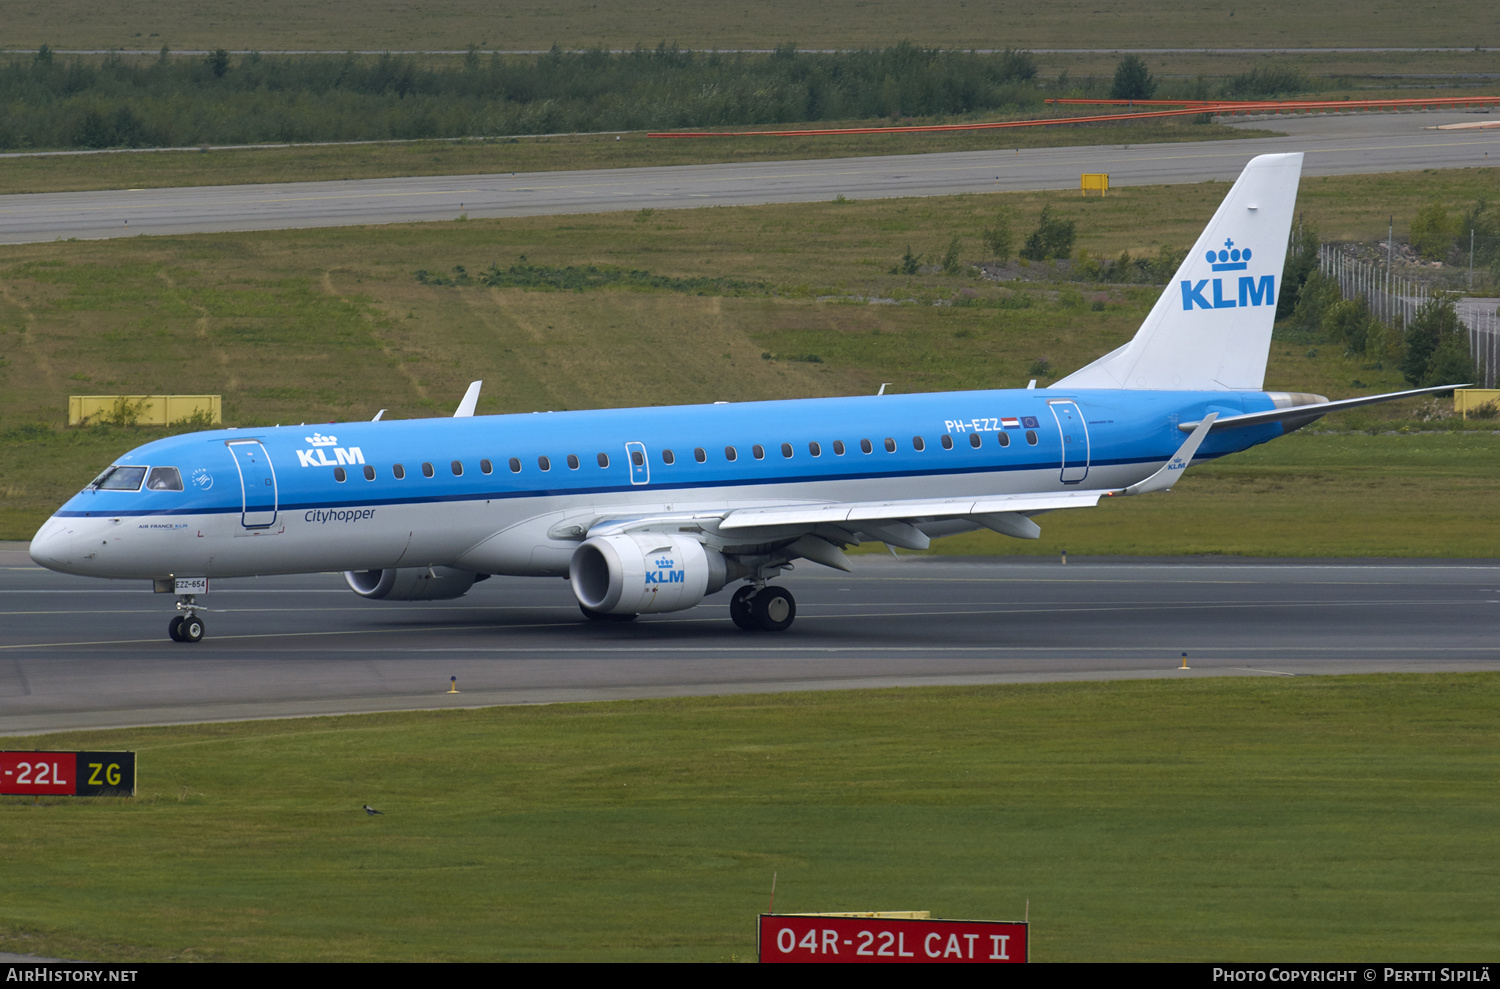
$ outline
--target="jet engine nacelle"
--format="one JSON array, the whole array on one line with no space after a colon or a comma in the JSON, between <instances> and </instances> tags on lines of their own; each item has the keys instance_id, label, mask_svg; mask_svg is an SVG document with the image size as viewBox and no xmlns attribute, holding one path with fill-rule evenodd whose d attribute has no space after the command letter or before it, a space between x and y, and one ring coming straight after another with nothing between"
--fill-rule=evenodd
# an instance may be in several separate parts
<instances>
[{"instance_id":1,"label":"jet engine nacelle","mask_svg":"<svg viewBox=\"0 0 1500 989\"><path fill-rule=\"evenodd\" d=\"M463 596L481 576L473 572L438 566L434 567L417 567L345 572L346 581L355 593L366 598L404 601L453 599Z\"/></svg>"},{"instance_id":2,"label":"jet engine nacelle","mask_svg":"<svg viewBox=\"0 0 1500 989\"><path fill-rule=\"evenodd\" d=\"M595 537L583 543L572 555L569 580L580 603L589 610L609 614L635 614L669 612L694 607L707 594L722 589L729 575L726 557L691 538L678 535L643 533Z\"/></svg>"}]
</instances>

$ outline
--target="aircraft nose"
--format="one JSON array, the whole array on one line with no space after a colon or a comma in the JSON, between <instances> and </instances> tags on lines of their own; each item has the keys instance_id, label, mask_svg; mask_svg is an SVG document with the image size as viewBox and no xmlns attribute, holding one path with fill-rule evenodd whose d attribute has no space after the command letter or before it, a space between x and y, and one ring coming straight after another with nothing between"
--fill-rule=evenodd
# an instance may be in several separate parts
<instances>
[{"instance_id":1,"label":"aircraft nose","mask_svg":"<svg viewBox=\"0 0 1500 989\"><path fill-rule=\"evenodd\" d=\"M46 568L61 572L70 572L74 567L73 561L76 554L77 539L69 520L53 517L44 524L30 543L29 553L33 561Z\"/></svg>"}]
</instances>

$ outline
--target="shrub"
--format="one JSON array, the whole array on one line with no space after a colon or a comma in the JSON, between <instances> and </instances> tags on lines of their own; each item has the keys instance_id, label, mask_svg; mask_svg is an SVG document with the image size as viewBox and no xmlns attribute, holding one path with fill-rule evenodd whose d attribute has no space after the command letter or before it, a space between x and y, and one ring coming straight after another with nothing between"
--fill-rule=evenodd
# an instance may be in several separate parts
<instances>
[{"instance_id":1,"label":"shrub","mask_svg":"<svg viewBox=\"0 0 1500 989\"><path fill-rule=\"evenodd\" d=\"M1419 210L1412 222L1410 230L1410 240L1413 247L1421 257L1427 260L1445 260L1453 247L1457 234L1457 224L1440 202L1435 201Z\"/></svg>"},{"instance_id":2,"label":"shrub","mask_svg":"<svg viewBox=\"0 0 1500 989\"><path fill-rule=\"evenodd\" d=\"M1014 246L1008 211L1002 209L997 215L995 223L984 230L982 235L985 248L990 257L1002 263L1010 260Z\"/></svg>"},{"instance_id":3,"label":"shrub","mask_svg":"<svg viewBox=\"0 0 1500 989\"><path fill-rule=\"evenodd\" d=\"M1469 353L1467 332L1457 315L1453 298L1439 295L1423 304L1408 327L1405 336L1406 353L1399 367L1407 381L1418 388L1475 381L1475 365Z\"/></svg>"},{"instance_id":4,"label":"shrub","mask_svg":"<svg viewBox=\"0 0 1500 989\"><path fill-rule=\"evenodd\" d=\"M953 275L959 274L961 269L959 256L960 248L960 238L955 234L952 238L941 262L943 270L946 274Z\"/></svg>"},{"instance_id":5,"label":"shrub","mask_svg":"<svg viewBox=\"0 0 1500 989\"><path fill-rule=\"evenodd\" d=\"M1341 295L1336 282L1315 270L1307 278L1298 294L1298 300L1290 318L1288 328L1309 342L1321 338L1324 328L1325 315L1340 301Z\"/></svg>"},{"instance_id":6,"label":"shrub","mask_svg":"<svg viewBox=\"0 0 1500 989\"><path fill-rule=\"evenodd\" d=\"M1152 78L1144 61L1136 55L1126 55L1118 62L1110 94L1112 99L1140 100L1151 99L1156 91L1156 81Z\"/></svg>"},{"instance_id":7,"label":"shrub","mask_svg":"<svg viewBox=\"0 0 1500 989\"><path fill-rule=\"evenodd\" d=\"M1326 335L1332 340L1345 343L1350 351L1361 354L1365 352L1369 334L1371 316L1364 298L1342 300L1331 305L1323 314L1322 327Z\"/></svg>"},{"instance_id":8,"label":"shrub","mask_svg":"<svg viewBox=\"0 0 1500 989\"><path fill-rule=\"evenodd\" d=\"M1076 222L1052 216L1051 205L1043 206L1037 228L1028 236L1020 253L1022 258L1033 261L1067 258L1071 255L1076 233Z\"/></svg>"}]
</instances>

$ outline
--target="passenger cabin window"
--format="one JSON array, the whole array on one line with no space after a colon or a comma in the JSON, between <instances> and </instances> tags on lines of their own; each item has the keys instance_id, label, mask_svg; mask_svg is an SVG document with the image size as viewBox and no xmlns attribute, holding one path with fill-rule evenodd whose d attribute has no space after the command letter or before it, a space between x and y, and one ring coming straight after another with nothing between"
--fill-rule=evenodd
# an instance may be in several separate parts
<instances>
[{"instance_id":1,"label":"passenger cabin window","mask_svg":"<svg viewBox=\"0 0 1500 989\"><path fill-rule=\"evenodd\" d=\"M897 447L896 442L893 438L887 437L884 441L884 447L888 453L894 453Z\"/></svg>"},{"instance_id":2,"label":"passenger cabin window","mask_svg":"<svg viewBox=\"0 0 1500 989\"><path fill-rule=\"evenodd\" d=\"M365 465L363 468L363 475L367 481L373 481L376 477L376 472L374 467L370 465Z\"/></svg>"},{"instance_id":3,"label":"passenger cabin window","mask_svg":"<svg viewBox=\"0 0 1500 989\"><path fill-rule=\"evenodd\" d=\"M976 449L981 448L982 442L982 436L978 433L969 433L970 446Z\"/></svg>"},{"instance_id":4,"label":"passenger cabin window","mask_svg":"<svg viewBox=\"0 0 1500 989\"><path fill-rule=\"evenodd\" d=\"M183 485L179 471L174 467L155 467L150 470L146 483L146 489L156 491L183 491Z\"/></svg>"},{"instance_id":5,"label":"passenger cabin window","mask_svg":"<svg viewBox=\"0 0 1500 989\"><path fill-rule=\"evenodd\" d=\"M610 462L606 453L601 452L597 456L597 460L599 468L608 468ZM640 454L637 452L633 452L633 458L639 458ZM636 466L640 466L640 463L636 463Z\"/></svg>"},{"instance_id":6,"label":"passenger cabin window","mask_svg":"<svg viewBox=\"0 0 1500 989\"><path fill-rule=\"evenodd\" d=\"M142 466L120 466L116 465L108 468L91 483L91 487L102 490L135 491L140 489L146 474L146 468Z\"/></svg>"},{"instance_id":7,"label":"passenger cabin window","mask_svg":"<svg viewBox=\"0 0 1500 989\"><path fill-rule=\"evenodd\" d=\"M435 471L432 464L425 461L422 465L422 472L425 477L430 478L434 477Z\"/></svg>"},{"instance_id":8,"label":"passenger cabin window","mask_svg":"<svg viewBox=\"0 0 1500 989\"><path fill-rule=\"evenodd\" d=\"M392 466L392 472L395 479L400 480L405 478L405 470L403 464L397 463Z\"/></svg>"},{"instance_id":9,"label":"passenger cabin window","mask_svg":"<svg viewBox=\"0 0 1500 989\"><path fill-rule=\"evenodd\" d=\"M491 474L493 470L493 466L491 461L487 459L481 459L480 464L480 468L483 474L487 475Z\"/></svg>"},{"instance_id":10,"label":"passenger cabin window","mask_svg":"<svg viewBox=\"0 0 1500 989\"><path fill-rule=\"evenodd\" d=\"M662 454L662 460L664 464L671 465L675 463L675 455L673 451L669 449L663 449Z\"/></svg>"},{"instance_id":11,"label":"passenger cabin window","mask_svg":"<svg viewBox=\"0 0 1500 989\"><path fill-rule=\"evenodd\" d=\"M752 454L756 460L763 460L765 455L764 447L758 444L752 445Z\"/></svg>"},{"instance_id":12,"label":"passenger cabin window","mask_svg":"<svg viewBox=\"0 0 1500 989\"><path fill-rule=\"evenodd\" d=\"M726 446L724 453L726 460L730 462L735 462L737 459L737 451L735 447L731 446Z\"/></svg>"},{"instance_id":13,"label":"passenger cabin window","mask_svg":"<svg viewBox=\"0 0 1500 989\"><path fill-rule=\"evenodd\" d=\"M521 461L517 458L513 457L509 459L508 465L512 473L519 473L521 470Z\"/></svg>"},{"instance_id":14,"label":"passenger cabin window","mask_svg":"<svg viewBox=\"0 0 1500 989\"><path fill-rule=\"evenodd\" d=\"M1035 446L1038 442L1037 433L1033 430L1026 430L1026 438L1029 445Z\"/></svg>"},{"instance_id":15,"label":"passenger cabin window","mask_svg":"<svg viewBox=\"0 0 1500 989\"><path fill-rule=\"evenodd\" d=\"M335 480L340 483L346 482L347 474L345 470L342 466L335 467L334 474Z\"/></svg>"},{"instance_id":16,"label":"passenger cabin window","mask_svg":"<svg viewBox=\"0 0 1500 989\"><path fill-rule=\"evenodd\" d=\"M550 470L550 460L545 456L538 456L538 463L539 469L545 472Z\"/></svg>"},{"instance_id":17,"label":"passenger cabin window","mask_svg":"<svg viewBox=\"0 0 1500 989\"><path fill-rule=\"evenodd\" d=\"M860 442L861 451L866 454L872 453L873 447L870 440L866 439L862 439Z\"/></svg>"},{"instance_id":18,"label":"passenger cabin window","mask_svg":"<svg viewBox=\"0 0 1500 989\"><path fill-rule=\"evenodd\" d=\"M789 459L793 457L793 449L790 443L783 443L781 446L781 451L784 458Z\"/></svg>"},{"instance_id":19,"label":"passenger cabin window","mask_svg":"<svg viewBox=\"0 0 1500 989\"><path fill-rule=\"evenodd\" d=\"M454 476L462 476L464 470L461 461L455 460L450 463L451 470Z\"/></svg>"},{"instance_id":20,"label":"passenger cabin window","mask_svg":"<svg viewBox=\"0 0 1500 989\"><path fill-rule=\"evenodd\" d=\"M913 447L916 451L921 452L925 450L925 442L921 436L914 436L912 439L912 443Z\"/></svg>"},{"instance_id":21,"label":"passenger cabin window","mask_svg":"<svg viewBox=\"0 0 1500 989\"><path fill-rule=\"evenodd\" d=\"M701 463L706 463L706 451L702 448L695 448L694 455L696 462Z\"/></svg>"},{"instance_id":22,"label":"passenger cabin window","mask_svg":"<svg viewBox=\"0 0 1500 989\"><path fill-rule=\"evenodd\" d=\"M952 450L954 445L951 435L944 434L941 438L941 444L944 450Z\"/></svg>"},{"instance_id":23,"label":"passenger cabin window","mask_svg":"<svg viewBox=\"0 0 1500 989\"><path fill-rule=\"evenodd\" d=\"M579 468L580 464L579 458L575 455L567 455L566 461L569 469L576 470Z\"/></svg>"},{"instance_id":24,"label":"passenger cabin window","mask_svg":"<svg viewBox=\"0 0 1500 989\"><path fill-rule=\"evenodd\" d=\"M998 442L1001 447L1008 447L1010 444L1010 436L1005 432L1003 431L998 434Z\"/></svg>"},{"instance_id":25,"label":"passenger cabin window","mask_svg":"<svg viewBox=\"0 0 1500 989\"><path fill-rule=\"evenodd\" d=\"M809 452L812 457L819 457L821 454L821 446L815 441L811 441L809 444Z\"/></svg>"},{"instance_id":26,"label":"passenger cabin window","mask_svg":"<svg viewBox=\"0 0 1500 989\"><path fill-rule=\"evenodd\" d=\"M833 450L835 455L842 456L844 455L846 450L845 445L840 439L833 442Z\"/></svg>"}]
</instances>

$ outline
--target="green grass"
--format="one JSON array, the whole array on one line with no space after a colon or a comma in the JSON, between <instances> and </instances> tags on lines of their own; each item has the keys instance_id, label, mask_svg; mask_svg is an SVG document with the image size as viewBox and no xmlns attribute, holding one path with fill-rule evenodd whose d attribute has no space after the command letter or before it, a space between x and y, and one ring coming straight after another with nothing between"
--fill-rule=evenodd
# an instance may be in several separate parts
<instances>
[{"instance_id":1,"label":"green grass","mask_svg":"<svg viewBox=\"0 0 1500 989\"><path fill-rule=\"evenodd\" d=\"M1493 821L1500 674L1035 685L673 700L400 714L76 733L26 740L28 747L132 749L140 754L136 799L0 800L0 852L7 864L0 950L111 960L748 960L754 953L754 915L766 907L774 871L778 911L928 909L936 916L1020 919L1029 899L1036 961L1483 960L1493 957L1500 843Z\"/></svg>"},{"instance_id":2,"label":"green grass","mask_svg":"<svg viewBox=\"0 0 1500 989\"><path fill-rule=\"evenodd\" d=\"M906 133L788 138L770 137L720 137L689 139L653 139L640 132L381 144L319 145L57 155L14 158L0 162L0 194L337 180L426 175L458 175L682 165L703 163L793 160L1006 149L1244 139L1274 136L1275 130L1239 128L1181 120L1153 122L1062 126L986 132ZM891 121L850 121L808 126L886 126ZM931 121L903 121L904 126Z\"/></svg>"},{"instance_id":3,"label":"green grass","mask_svg":"<svg viewBox=\"0 0 1500 989\"><path fill-rule=\"evenodd\" d=\"M885 381L897 392L1025 386L1033 360L1046 357L1057 375L1082 365L1130 338L1160 290L1152 287L1041 282L1003 286L966 276L890 274L907 248L935 259L957 233L965 261L983 258L981 231L1006 209L1018 235L1028 231L1046 202L1079 225L1079 248L1109 256L1190 244L1227 190L1226 183L1120 189L1103 199L1043 192L391 225L378 229L339 228L0 246L0 538L28 539L52 510L114 457L160 432L67 430L68 394L222 394L226 424L249 425L367 418L383 407L392 418L449 414L471 379L486 380L480 413L640 405L643 388L659 404L873 393ZM1300 190L1305 216L1327 234L1374 239L1394 211L1399 231L1433 197L1454 209L1500 193L1496 170L1472 169L1402 175L1305 179ZM1346 525L1331 543L1294 536L1298 499L1322 484L1332 516L1353 475L1300 468L1276 500L1245 486L1245 509L1275 510L1254 545L1301 553L1312 544L1393 555L1498 555L1482 521L1475 537L1407 538L1380 545ZM445 276L519 264L536 268L588 267L643 270L679 286L735 283L748 288L723 296L611 287L565 292L419 283L417 269ZM1425 517L1471 516L1469 497L1492 497L1492 481L1448 470L1497 463L1486 435L1461 441L1482 446L1445 463L1426 463L1422 483L1384 496L1362 521L1396 518L1405 532ZM1344 397L1404 387L1398 373L1331 348L1275 343L1270 356L1267 387ZM1119 552L1124 532L1111 509L1093 514L1112 523L1096 536L1075 535L1066 512L1047 519L1072 552ZM1226 548L1224 514L1212 509L1190 545ZM1165 500L1135 499L1129 512L1178 507L1196 480ZM1394 438L1371 441L1399 460L1425 443ZM1361 428L1396 428L1383 409L1346 418ZM964 551L1025 552L1026 543L979 540ZM1294 437L1266 448L1272 464ZM897 299L907 304L871 305L854 299ZM1144 535L1153 552L1178 552ZM1379 474L1359 476L1365 486L1384 484Z\"/></svg>"},{"instance_id":4,"label":"green grass","mask_svg":"<svg viewBox=\"0 0 1500 989\"><path fill-rule=\"evenodd\" d=\"M364 8L352 19L346 5L276 0L207 7L193 0L106 2L102 0L60 0L22 9L6 20L5 47L30 50L45 42L55 48L190 49L327 50L546 49L552 46L629 48L666 41L686 47L767 49L788 41L805 48L881 47L906 38L920 45L954 48L1165 48L1428 47L1456 45L1454 25L1488 25L1491 8L1485 0L1437 0L1415 17L1406 6L1337 0L1319 5L1279 2L1257 7L1207 7L1193 0L1159 0L1102 5L1092 0L1064 0L1044 5L1013 3L982 5L964 0L941 0L920 4L887 0L830 0L816 5L780 0L737 6L665 0L644 6L575 0L496 6L483 0L390 4ZM1462 42L1494 45L1494 39L1459 31Z\"/></svg>"}]
</instances>

